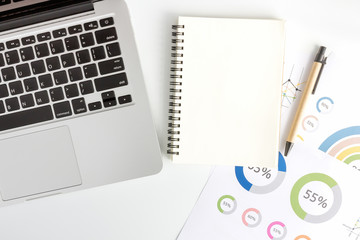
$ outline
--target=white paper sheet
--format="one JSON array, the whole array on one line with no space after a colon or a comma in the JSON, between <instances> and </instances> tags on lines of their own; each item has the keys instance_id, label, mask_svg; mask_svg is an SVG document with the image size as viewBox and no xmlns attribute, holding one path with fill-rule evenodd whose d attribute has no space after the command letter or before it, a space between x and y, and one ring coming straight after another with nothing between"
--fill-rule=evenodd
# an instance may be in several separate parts
<instances>
[{"instance_id":1,"label":"white paper sheet","mask_svg":"<svg viewBox=\"0 0 360 240\"><path fill-rule=\"evenodd\" d=\"M177 240L198 239L293 239L297 240L320 239L360 239L360 196L357 191L360 180L360 114L358 107L360 100L358 90L360 86L360 76L357 58L360 54L360 45L352 39L338 35L326 38L323 34L289 23L288 30L286 60L284 77L281 140L280 151L283 151L284 145L301 93L318 46L320 37L328 39L322 44L332 47L332 53L329 57L315 95L313 95L307 109L297 141L288 158L279 157L279 169L236 167L216 167L198 201Z\"/></svg>"},{"instance_id":2,"label":"white paper sheet","mask_svg":"<svg viewBox=\"0 0 360 240\"><path fill-rule=\"evenodd\" d=\"M359 198L353 181L359 180L360 176L350 168L344 167L340 161L336 161L322 153L316 152L299 143L294 147L292 157L285 160L286 164L279 164L280 170L262 168L254 169L236 167L217 167L212 175L197 204L180 235L178 240L191 239L241 239L245 240L258 239L354 239L360 238L360 229L356 228L360 214Z\"/></svg>"}]
</instances>

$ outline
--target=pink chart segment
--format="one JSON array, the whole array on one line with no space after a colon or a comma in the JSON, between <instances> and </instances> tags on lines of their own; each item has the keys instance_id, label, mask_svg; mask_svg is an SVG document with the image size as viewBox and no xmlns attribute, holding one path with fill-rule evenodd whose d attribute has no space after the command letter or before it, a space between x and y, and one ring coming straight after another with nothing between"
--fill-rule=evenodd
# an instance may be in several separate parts
<instances>
[{"instance_id":1,"label":"pink chart segment","mask_svg":"<svg viewBox=\"0 0 360 240\"><path fill-rule=\"evenodd\" d=\"M254 208L247 208L249 209L245 210L242 216L242 220L245 226L250 227L257 227L260 223L262 218L261 214L259 210Z\"/></svg>"},{"instance_id":2,"label":"pink chart segment","mask_svg":"<svg viewBox=\"0 0 360 240\"><path fill-rule=\"evenodd\" d=\"M270 239L278 240L285 239L285 238L287 231L285 224L279 221L275 221L270 224L267 229L267 234ZM276 236L273 235L277 234L276 235Z\"/></svg>"}]
</instances>

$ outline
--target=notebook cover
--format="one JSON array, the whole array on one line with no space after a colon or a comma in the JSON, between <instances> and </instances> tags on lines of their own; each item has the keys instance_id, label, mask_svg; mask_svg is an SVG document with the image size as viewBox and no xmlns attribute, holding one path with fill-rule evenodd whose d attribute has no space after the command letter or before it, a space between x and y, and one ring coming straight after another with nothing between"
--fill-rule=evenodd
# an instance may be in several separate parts
<instances>
[{"instance_id":1,"label":"notebook cover","mask_svg":"<svg viewBox=\"0 0 360 240\"><path fill-rule=\"evenodd\" d=\"M279 20L241 19L186 17L180 17L173 33L175 43L172 70L172 90L170 95L181 96L181 99L172 99L172 110L180 110L180 112L172 111L171 115L179 118L172 118L169 131L171 135L169 146L173 161L177 163L183 163L277 167L281 102L281 91L284 51L284 22Z\"/></svg>"}]
</instances>

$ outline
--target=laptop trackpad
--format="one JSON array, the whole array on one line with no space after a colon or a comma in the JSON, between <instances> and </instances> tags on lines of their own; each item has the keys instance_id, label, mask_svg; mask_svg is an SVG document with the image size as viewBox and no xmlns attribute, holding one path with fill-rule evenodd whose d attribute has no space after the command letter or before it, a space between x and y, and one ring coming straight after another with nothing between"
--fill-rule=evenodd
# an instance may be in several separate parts
<instances>
[{"instance_id":1,"label":"laptop trackpad","mask_svg":"<svg viewBox=\"0 0 360 240\"><path fill-rule=\"evenodd\" d=\"M81 184L81 179L71 137L68 127L65 126L48 130L6 139L0 141L0 193L4 201L24 197L79 185Z\"/></svg>"}]
</instances>

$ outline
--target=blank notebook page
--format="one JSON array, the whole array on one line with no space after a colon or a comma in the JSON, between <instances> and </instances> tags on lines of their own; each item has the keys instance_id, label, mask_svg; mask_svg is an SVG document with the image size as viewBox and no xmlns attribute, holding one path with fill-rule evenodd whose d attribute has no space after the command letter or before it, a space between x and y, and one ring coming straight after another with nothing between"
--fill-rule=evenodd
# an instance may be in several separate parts
<instances>
[{"instance_id":1,"label":"blank notebook page","mask_svg":"<svg viewBox=\"0 0 360 240\"><path fill-rule=\"evenodd\" d=\"M173 161L179 163L237 165L277 167L281 102L281 92L284 46L284 22L280 20L263 20L212 18L179 17L178 24L185 27L178 32L185 32L181 37L185 41L179 45L183 46L182 56L181 101L181 113L178 155L173 155Z\"/></svg>"}]
</instances>

